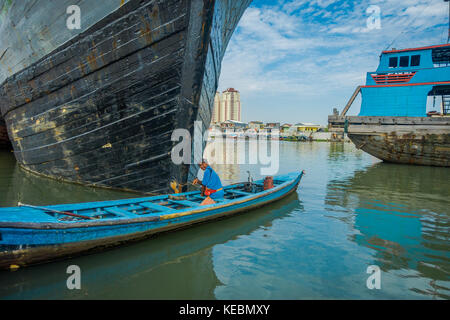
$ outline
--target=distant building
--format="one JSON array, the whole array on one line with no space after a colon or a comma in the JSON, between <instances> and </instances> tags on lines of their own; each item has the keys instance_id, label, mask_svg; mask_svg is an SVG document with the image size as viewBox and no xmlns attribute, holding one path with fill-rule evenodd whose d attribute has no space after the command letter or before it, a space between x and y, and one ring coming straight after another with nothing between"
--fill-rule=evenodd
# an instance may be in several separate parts
<instances>
[{"instance_id":1,"label":"distant building","mask_svg":"<svg viewBox=\"0 0 450 320\"><path fill-rule=\"evenodd\" d=\"M260 121L250 121L248 125L249 128L254 130L259 131L259 130L264 128L264 123Z\"/></svg>"},{"instance_id":2,"label":"distant building","mask_svg":"<svg viewBox=\"0 0 450 320\"><path fill-rule=\"evenodd\" d=\"M284 134L285 134L289 133L292 127L292 125L290 124L283 124L280 128L280 132Z\"/></svg>"},{"instance_id":3,"label":"distant building","mask_svg":"<svg viewBox=\"0 0 450 320\"><path fill-rule=\"evenodd\" d=\"M265 132L270 133L278 132L279 134L280 127L280 123L267 123L264 127Z\"/></svg>"},{"instance_id":4,"label":"distant building","mask_svg":"<svg viewBox=\"0 0 450 320\"><path fill-rule=\"evenodd\" d=\"M239 129L246 129L248 128L248 124L243 122L232 120L228 120L226 121L221 123L221 128L226 129L226 128Z\"/></svg>"},{"instance_id":5,"label":"distant building","mask_svg":"<svg viewBox=\"0 0 450 320\"><path fill-rule=\"evenodd\" d=\"M240 93L233 88L229 88L221 94L218 91L215 96L213 113L212 116L212 123L221 123L230 120L237 121L241 121L241 110Z\"/></svg>"},{"instance_id":6,"label":"distant building","mask_svg":"<svg viewBox=\"0 0 450 320\"><path fill-rule=\"evenodd\" d=\"M222 93L222 103L221 108L222 106L225 110L225 117L226 117L225 121L228 120L241 121L241 112L240 93L236 90L233 88L229 88Z\"/></svg>"},{"instance_id":7,"label":"distant building","mask_svg":"<svg viewBox=\"0 0 450 320\"><path fill-rule=\"evenodd\" d=\"M322 126L310 123L299 123L295 125L297 131L304 132L314 132L318 131L321 127Z\"/></svg>"},{"instance_id":8,"label":"distant building","mask_svg":"<svg viewBox=\"0 0 450 320\"><path fill-rule=\"evenodd\" d=\"M213 111L212 118L211 122L214 124L221 122L220 119L220 109L221 97L219 92L216 92L216 93L214 101L214 107Z\"/></svg>"},{"instance_id":9,"label":"distant building","mask_svg":"<svg viewBox=\"0 0 450 320\"><path fill-rule=\"evenodd\" d=\"M265 126L266 129L280 129L280 123L267 123Z\"/></svg>"}]
</instances>

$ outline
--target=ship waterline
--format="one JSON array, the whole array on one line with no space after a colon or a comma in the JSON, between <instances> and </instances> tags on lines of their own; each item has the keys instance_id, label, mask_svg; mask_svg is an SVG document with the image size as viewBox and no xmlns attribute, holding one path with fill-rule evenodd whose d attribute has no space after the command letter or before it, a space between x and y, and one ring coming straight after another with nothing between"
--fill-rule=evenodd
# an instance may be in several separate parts
<instances>
[{"instance_id":1,"label":"ship waterline","mask_svg":"<svg viewBox=\"0 0 450 320\"><path fill-rule=\"evenodd\" d=\"M99 13L100 20L71 40L66 42L27 67L6 79L0 89L0 105L17 161L24 168L30 171L62 180L98 186L157 193L167 191L170 177L184 183L195 172L196 165L174 165L171 160L171 150L176 142L170 140L174 129L185 128L193 134L195 121L202 124L202 131L209 127L216 88L220 72L221 62L232 33L250 1L212 0L192 0L136 1L130 0L106 16ZM49 16L66 9L59 5L48 11ZM8 12L13 18L14 6Z\"/></svg>"},{"instance_id":2,"label":"ship waterline","mask_svg":"<svg viewBox=\"0 0 450 320\"><path fill-rule=\"evenodd\" d=\"M360 149L384 161L389 162L408 164L438 166L450 167L450 135L449 131L450 121L450 117L427 118L387 117L348 117L348 136L358 149Z\"/></svg>"}]
</instances>

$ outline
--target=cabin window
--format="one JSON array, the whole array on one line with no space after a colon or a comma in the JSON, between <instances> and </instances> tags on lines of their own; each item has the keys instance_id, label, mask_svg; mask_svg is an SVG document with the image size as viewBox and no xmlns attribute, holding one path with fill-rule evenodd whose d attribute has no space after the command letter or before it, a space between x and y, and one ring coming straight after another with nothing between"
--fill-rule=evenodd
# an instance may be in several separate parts
<instances>
[{"instance_id":1,"label":"cabin window","mask_svg":"<svg viewBox=\"0 0 450 320\"><path fill-rule=\"evenodd\" d=\"M389 67L392 68L396 68L398 65L398 57L393 57L389 59Z\"/></svg>"},{"instance_id":2,"label":"cabin window","mask_svg":"<svg viewBox=\"0 0 450 320\"><path fill-rule=\"evenodd\" d=\"M419 66L420 64L420 60L421 56L419 55L413 55L411 58L411 66Z\"/></svg>"},{"instance_id":3,"label":"cabin window","mask_svg":"<svg viewBox=\"0 0 450 320\"><path fill-rule=\"evenodd\" d=\"M403 56L401 57L400 58L400 67L409 67L409 56Z\"/></svg>"},{"instance_id":4,"label":"cabin window","mask_svg":"<svg viewBox=\"0 0 450 320\"><path fill-rule=\"evenodd\" d=\"M435 67L443 67L450 66L450 49L447 45L446 47L434 49L432 51L432 58L434 66Z\"/></svg>"}]
</instances>

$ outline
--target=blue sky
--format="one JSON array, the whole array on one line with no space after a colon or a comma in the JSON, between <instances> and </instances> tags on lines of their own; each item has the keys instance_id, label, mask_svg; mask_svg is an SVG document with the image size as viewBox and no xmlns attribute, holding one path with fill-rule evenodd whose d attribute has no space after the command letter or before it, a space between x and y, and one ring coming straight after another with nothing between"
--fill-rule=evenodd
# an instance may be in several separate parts
<instances>
[{"instance_id":1,"label":"blue sky","mask_svg":"<svg viewBox=\"0 0 450 320\"><path fill-rule=\"evenodd\" d=\"M242 114L243 121L259 120L264 121L275 121L284 123L311 122L325 125L334 106L342 110L356 87L365 81L366 72L376 71L381 51L390 48L406 48L446 43L448 27L448 4L441 0L369 0L355 1L329 0L254 0L252 4L245 12L231 40L223 61L219 89L222 91L232 86L241 92ZM375 5L380 8L381 20L381 29L368 28L367 21L371 14L366 12L369 7ZM360 105L360 99L357 99L349 114L358 114Z\"/></svg>"}]
</instances>

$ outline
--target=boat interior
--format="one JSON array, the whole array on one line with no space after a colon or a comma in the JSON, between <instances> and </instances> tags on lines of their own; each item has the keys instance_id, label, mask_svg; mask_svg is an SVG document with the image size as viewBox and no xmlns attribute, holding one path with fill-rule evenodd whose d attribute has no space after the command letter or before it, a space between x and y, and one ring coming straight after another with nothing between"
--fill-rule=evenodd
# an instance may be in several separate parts
<instances>
[{"instance_id":1,"label":"boat interior","mask_svg":"<svg viewBox=\"0 0 450 320\"><path fill-rule=\"evenodd\" d=\"M166 214L170 214L182 210L199 207L205 198L201 196L200 191L187 192L187 193L159 196L147 198L140 198L124 201L113 201L72 205L66 205L50 206L50 209L83 216L96 219L135 218L145 216L160 216ZM263 181L248 183L242 183L231 185L224 187L224 199L215 200L216 203L222 203L250 196L264 191L264 186ZM66 215L42 208L43 212L59 221L86 221L83 218ZM273 187L278 186L286 182L285 180L273 179Z\"/></svg>"}]
</instances>

